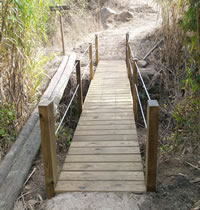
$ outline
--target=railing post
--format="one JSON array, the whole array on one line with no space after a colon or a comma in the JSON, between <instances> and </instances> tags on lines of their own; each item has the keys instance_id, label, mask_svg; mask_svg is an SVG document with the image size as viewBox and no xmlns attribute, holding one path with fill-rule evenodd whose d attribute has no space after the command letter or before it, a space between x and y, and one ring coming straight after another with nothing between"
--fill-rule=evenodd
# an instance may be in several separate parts
<instances>
[{"instance_id":1,"label":"railing post","mask_svg":"<svg viewBox=\"0 0 200 210\"><path fill-rule=\"evenodd\" d=\"M47 100L40 103L39 106L40 126L42 142L42 149L44 165L45 177L47 195L48 199L49 199L55 195L55 187L57 180L57 171L56 150L56 143L55 128L54 107L53 103Z\"/></svg>"},{"instance_id":2,"label":"railing post","mask_svg":"<svg viewBox=\"0 0 200 210\"><path fill-rule=\"evenodd\" d=\"M131 78L131 67L130 63L131 55L130 45L128 42L128 46L127 57L127 63L128 75L129 81Z\"/></svg>"},{"instance_id":3,"label":"railing post","mask_svg":"<svg viewBox=\"0 0 200 210\"><path fill-rule=\"evenodd\" d=\"M76 60L76 73L77 81L77 85L79 85L78 92L78 99L79 111L80 115L82 113L83 97L82 90L82 86L81 73L80 60Z\"/></svg>"},{"instance_id":4,"label":"railing post","mask_svg":"<svg viewBox=\"0 0 200 210\"><path fill-rule=\"evenodd\" d=\"M158 143L158 139L159 119L159 105L157 101L158 100L148 100L147 111L147 136L146 155L146 181L147 191L155 191L156 189L156 185L157 167L157 157Z\"/></svg>"},{"instance_id":5,"label":"railing post","mask_svg":"<svg viewBox=\"0 0 200 210\"><path fill-rule=\"evenodd\" d=\"M93 68L93 61L92 48L92 43L88 44L90 45L89 50L90 66L90 77L92 81L94 75Z\"/></svg>"},{"instance_id":6,"label":"railing post","mask_svg":"<svg viewBox=\"0 0 200 210\"><path fill-rule=\"evenodd\" d=\"M129 33L126 33L126 64L128 69L128 55L127 57L128 53L127 54L128 51L128 47L129 37Z\"/></svg>"},{"instance_id":7,"label":"railing post","mask_svg":"<svg viewBox=\"0 0 200 210\"><path fill-rule=\"evenodd\" d=\"M67 54L65 53L65 49L64 36L63 23L62 16L60 13L60 23L61 37L62 45L63 51L63 55Z\"/></svg>"},{"instance_id":8,"label":"railing post","mask_svg":"<svg viewBox=\"0 0 200 210\"><path fill-rule=\"evenodd\" d=\"M99 61L99 45L98 36L96 33L95 38L95 43L96 57L96 67L98 65Z\"/></svg>"},{"instance_id":9,"label":"railing post","mask_svg":"<svg viewBox=\"0 0 200 210\"><path fill-rule=\"evenodd\" d=\"M133 96L133 107L135 119L137 122L138 116L138 101L136 89L135 84L137 87L138 81L138 74L135 62L135 60L132 60L133 74L133 84L132 86L133 90L132 88Z\"/></svg>"}]
</instances>

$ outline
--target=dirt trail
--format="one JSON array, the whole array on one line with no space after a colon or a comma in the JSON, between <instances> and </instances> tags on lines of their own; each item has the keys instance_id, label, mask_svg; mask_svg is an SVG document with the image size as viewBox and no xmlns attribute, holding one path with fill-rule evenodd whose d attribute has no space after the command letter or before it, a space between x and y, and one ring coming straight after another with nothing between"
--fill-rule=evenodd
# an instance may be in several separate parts
<instances>
[{"instance_id":1,"label":"dirt trail","mask_svg":"<svg viewBox=\"0 0 200 210\"><path fill-rule=\"evenodd\" d=\"M153 9L149 0L145 0L141 1L136 0L129 2L130 8L129 6L128 11L132 13L134 17L130 21L123 23L119 21L114 21L107 25L111 28L100 32L99 36L100 42L100 55L101 59L125 59L125 36L128 31L130 34L130 40L131 42L135 41L139 41L144 38L148 34L153 32L160 27L158 16L158 13ZM136 51L140 51L136 54L141 55L146 53L139 50L141 49L135 49ZM127 11L127 8L123 8L122 11Z\"/></svg>"},{"instance_id":2,"label":"dirt trail","mask_svg":"<svg viewBox=\"0 0 200 210\"><path fill-rule=\"evenodd\" d=\"M125 36L127 32L130 32L130 38L131 42L136 42L141 40L149 34L153 32L158 29L160 25L158 19L158 14L151 5L149 0L135 0L133 1L127 1L129 7L127 8L127 4L121 6L120 11L128 11L133 14L133 18L126 22L117 21L113 18L109 19L108 24L108 29L99 32L99 50L101 59L125 59ZM61 194L50 200L44 205L43 209L53 210L68 209L73 210L78 209L90 210L100 209L104 210L108 209L123 210L151 209L151 198L146 195L136 195L132 193L67 193L65 194ZM135 47L136 53L140 57L144 56L148 49L148 47L150 48L153 46L147 46L146 52L138 45ZM88 36L89 38L92 36Z\"/></svg>"}]
</instances>

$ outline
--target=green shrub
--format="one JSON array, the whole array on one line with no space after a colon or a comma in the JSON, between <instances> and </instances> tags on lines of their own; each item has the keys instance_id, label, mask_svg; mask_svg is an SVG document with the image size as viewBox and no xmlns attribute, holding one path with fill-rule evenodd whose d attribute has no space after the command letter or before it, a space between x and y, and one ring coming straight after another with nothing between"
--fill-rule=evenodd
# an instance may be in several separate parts
<instances>
[{"instance_id":1,"label":"green shrub","mask_svg":"<svg viewBox=\"0 0 200 210\"><path fill-rule=\"evenodd\" d=\"M0 147L6 152L9 148L10 146L13 142L16 136L15 121L16 117L15 114L15 110L13 106L14 105L7 104L3 104L5 105L0 105L0 141Z\"/></svg>"}]
</instances>

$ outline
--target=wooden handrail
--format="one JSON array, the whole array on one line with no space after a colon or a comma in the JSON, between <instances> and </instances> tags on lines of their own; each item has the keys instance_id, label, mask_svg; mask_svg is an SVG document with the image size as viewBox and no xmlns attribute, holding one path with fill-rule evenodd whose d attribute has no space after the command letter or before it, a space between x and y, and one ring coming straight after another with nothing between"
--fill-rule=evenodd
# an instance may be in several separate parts
<instances>
[{"instance_id":1,"label":"wooden handrail","mask_svg":"<svg viewBox=\"0 0 200 210\"><path fill-rule=\"evenodd\" d=\"M53 101L48 101L50 100L45 99L38 105L40 120L40 126L42 142L42 149L44 165L45 175L45 179L47 194L48 199L52 198L55 194L55 188L57 180L58 175L57 172L56 149L56 145L55 124L54 109L54 105ZM75 96L77 90L78 96L79 114L83 113L82 112L83 100L82 82L81 69L80 60L76 60L74 68L76 68L77 83L77 87L75 92L68 107L69 108ZM93 68L92 48L92 44L91 43L89 47L90 67L90 76L92 80L94 75ZM96 59L97 65L99 61L98 46L98 36L96 35L95 37L97 50L96 51ZM57 129L57 131L58 131L67 113L68 109L67 109L62 120Z\"/></svg>"},{"instance_id":2,"label":"wooden handrail","mask_svg":"<svg viewBox=\"0 0 200 210\"><path fill-rule=\"evenodd\" d=\"M146 160L146 183L147 191L155 191L156 189L157 164L157 159L158 141L159 119L159 105L157 100L148 100L147 105L147 127ZM132 84L133 103L133 107L135 118L136 121L138 118L138 98L136 90L137 85L138 81L138 72L141 74L137 68L137 64L133 57L132 52L129 41L129 35L127 32L126 37L126 59L128 75L129 79ZM141 77L143 84L144 85L145 85L143 80ZM150 97L147 91L148 97L149 99ZM131 78L131 74L132 76L132 81Z\"/></svg>"}]
</instances>

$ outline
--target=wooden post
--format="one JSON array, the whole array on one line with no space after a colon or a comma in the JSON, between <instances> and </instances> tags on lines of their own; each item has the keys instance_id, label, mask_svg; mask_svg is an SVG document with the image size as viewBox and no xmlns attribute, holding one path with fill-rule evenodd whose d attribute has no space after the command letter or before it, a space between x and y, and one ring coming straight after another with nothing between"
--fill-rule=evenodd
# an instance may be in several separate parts
<instances>
[{"instance_id":1,"label":"wooden post","mask_svg":"<svg viewBox=\"0 0 200 210\"><path fill-rule=\"evenodd\" d=\"M92 81L94 75L93 68L93 59L92 55L93 57L92 52L92 43L88 44L90 45L89 50L90 66L90 77Z\"/></svg>"},{"instance_id":2,"label":"wooden post","mask_svg":"<svg viewBox=\"0 0 200 210\"><path fill-rule=\"evenodd\" d=\"M128 60L127 56L128 48L129 37L129 33L127 33L126 36L126 64L128 69Z\"/></svg>"},{"instance_id":3,"label":"wooden post","mask_svg":"<svg viewBox=\"0 0 200 210\"><path fill-rule=\"evenodd\" d=\"M76 66L76 71L77 81L77 85L79 85L78 92L78 100L79 110L80 116L82 112L83 101L82 86L81 73L80 60L76 60L77 65Z\"/></svg>"},{"instance_id":4,"label":"wooden post","mask_svg":"<svg viewBox=\"0 0 200 210\"><path fill-rule=\"evenodd\" d=\"M200 8L198 7L196 12L197 20L197 32L198 46L198 63L199 75L200 73Z\"/></svg>"},{"instance_id":5,"label":"wooden post","mask_svg":"<svg viewBox=\"0 0 200 210\"><path fill-rule=\"evenodd\" d=\"M157 167L157 157L158 143L158 139L159 119L159 105L157 101L158 100L148 100L147 111L147 132L146 159L146 181L147 191L155 191L156 189L156 185Z\"/></svg>"},{"instance_id":6,"label":"wooden post","mask_svg":"<svg viewBox=\"0 0 200 210\"><path fill-rule=\"evenodd\" d=\"M64 36L63 23L62 16L60 13L60 24L61 34L61 38L63 51L63 55L65 55L66 54L65 49Z\"/></svg>"},{"instance_id":7,"label":"wooden post","mask_svg":"<svg viewBox=\"0 0 200 210\"><path fill-rule=\"evenodd\" d=\"M98 35L95 35L95 43L96 57L96 67L98 65L99 61L99 46L98 39Z\"/></svg>"},{"instance_id":8,"label":"wooden post","mask_svg":"<svg viewBox=\"0 0 200 210\"><path fill-rule=\"evenodd\" d=\"M45 174L45 178L47 195L48 199L52 198L55 194L55 187L57 180L57 171L56 150L56 143L55 128L54 107L53 102L47 100L40 103L39 106L40 126L42 142L42 149L44 165Z\"/></svg>"},{"instance_id":9,"label":"wooden post","mask_svg":"<svg viewBox=\"0 0 200 210\"><path fill-rule=\"evenodd\" d=\"M132 60L133 76L133 85L132 89L133 87L132 93L133 91L133 107L135 119L137 122L138 116L138 101L136 89L135 85L139 84L138 83L138 74L135 62L135 60Z\"/></svg>"},{"instance_id":10,"label":"wooden post","mask_svg":"<svg viewBox=\"0 0 200 210\"><path fill-rule=\"evenodd\" d=\"M128 42L128 46L127 57L127 63L128 77L130 81L131 78L131 67L130 62L131 54L130 45Z\"/></svg>"}]
</instances>

